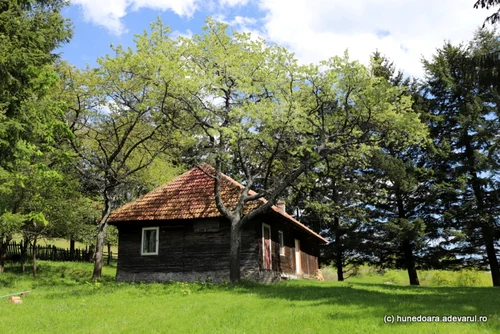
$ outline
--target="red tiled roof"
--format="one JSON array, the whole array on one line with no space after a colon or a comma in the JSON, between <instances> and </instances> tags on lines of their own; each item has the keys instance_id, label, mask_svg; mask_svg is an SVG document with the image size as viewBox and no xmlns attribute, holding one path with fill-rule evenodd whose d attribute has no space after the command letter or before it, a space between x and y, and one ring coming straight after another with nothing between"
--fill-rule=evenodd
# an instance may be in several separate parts
<instances>
[{"instance_id":1,"label":"red tiled roof","mask_svg":"<svg viewBox=\"0 0 500 334\"><path fill-rule=\"evenodd\" d=\"M136 200L127 204L112 212L108 221L112 223L127 221L168 220L179 219L210 218L222 216L215 205L214 184L213 176L215 172L214 168L205 164L187 171L170 182L155 189ZM222 173L221 192L222 202L231 210L236 206L241 190L244 186ZM326 243L328 241L286 213L281 213L276 206L272 206L271 210L284 217L291 222ZM267 202L264 198L249 202L245 206L245 212L248 212ZM249 195L255 195L254 191L249 191Z\"/></svg>"}]
</instances>

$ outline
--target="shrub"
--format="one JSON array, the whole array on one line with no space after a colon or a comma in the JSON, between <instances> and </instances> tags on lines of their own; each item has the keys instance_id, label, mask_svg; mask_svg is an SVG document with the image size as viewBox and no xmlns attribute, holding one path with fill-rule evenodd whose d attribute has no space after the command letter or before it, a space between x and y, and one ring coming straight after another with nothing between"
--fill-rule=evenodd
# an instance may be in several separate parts
<instances>
[{"instance_id":1,"label":"shrub","mask_svg":"<svg viewBox=\"0 0 500 334\"><path fill-rule=\"evenodd\" d=\"M453 276L453 274L449 272L440 270L436 270L433 274L431 279L432 285L439 286L448 286L453 285L454 281Z\"/></svg>"},{"instance_id":2,"label":"shrub","mask_svg":"<svg viewBox=\"0 0 500 334\"><path fill-rule=\"evenodd\" d=\"M473 286L488 285L485 281L485 276L483 272L471 270L469 269L467 270L461 270L458 274L458 276L456 280L456 285L459 286L464 286L469 287Z\"/></svg>"},{"instance_id":3,"label":"shrub","mask_svg":"<svg viewBox=\"0 0 500 334\"><path fill-rule=\"evenodd\" d=\"M403 284L402 280L401 279L399 271L391 270L387 270L383 275L385 281L384 283Z\"/></svg>"},{"instance_id":4,"label":"shrub","mask_svg":"<svg viewBox=\"0 0 500 334\"><path fill-rule=\"evenodd\" d=\"M321 268L322 274L325 280L329 281L332 280L337 280L337 276L336 269L334 266L330 265L329 266L325 266Z\"/></svg>"}]
</instances>

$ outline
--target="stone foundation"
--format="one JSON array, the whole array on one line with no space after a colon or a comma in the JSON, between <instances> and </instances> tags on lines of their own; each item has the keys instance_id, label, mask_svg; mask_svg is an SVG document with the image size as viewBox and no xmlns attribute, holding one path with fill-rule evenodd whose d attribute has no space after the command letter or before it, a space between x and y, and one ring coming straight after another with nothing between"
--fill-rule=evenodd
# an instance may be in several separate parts
<instances>
[{"instance_id":1,"label":"stone foundation","mask_svg":"<svg viewBox=\"0 0 500 334\"><path fill-rule=\"evenodd\" d=\"M117 281L128 282L153 282L176 281L190 282L199 281L204 282L208 281L213 282L225 282L229 281L229 272L214 271L200 272L171 272L167 273L161 272L152 272L136 273L126 272L118 270L116 277Z\"/></svg>"},{"instance_id":2,"label":"stone foundation","mask_svg":"<svg viewBox=\"0 0 500 334\"><path fill-rule=\"evenodd\" d=\"M229 281L229 271L217 271L195 272L171 272L167 273L161 272L142 273L126 272L122 270L118 270L116 278L117 281L126 282L155 282L174 281L193 282L197 281L206 282L216 282L221 283ZM241 273L241 279L261 282L270 283L279 281L283 279L297 279L296 275L285 274L273 271L254 271L245 271Z\"/></svg>"}]
</instances>

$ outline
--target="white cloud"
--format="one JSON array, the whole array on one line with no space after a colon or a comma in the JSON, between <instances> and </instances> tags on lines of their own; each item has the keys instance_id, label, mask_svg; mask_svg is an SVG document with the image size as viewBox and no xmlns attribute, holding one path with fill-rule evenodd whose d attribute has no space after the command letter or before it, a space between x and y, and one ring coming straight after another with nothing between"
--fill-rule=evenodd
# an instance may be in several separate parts
<instances>
[{"instance_id":1,"label":"white cloud","mask_svg":"<svg viewBox=\"0 0 500 334\"><path fill-rule=\"evenodd\" d=\"M126 15L126 10L129 0L111 0L107 1L95 0L73 0L71 4L79 5L82 7L85 19L97 25L104 27L113 33L118 35L127 31L126 30L120 19Z\"/></svg>"},{"instance_id":2,"label":"white cloud","mask_svg":"<svg viewBox=\"0 0 500 334\"><path fill-rule=\"evenodd\" d=\"M238 6L242 6L246 5L249 1L250 0L220 0L219 2L221 6L227 6L231 7Z\"/></svg>"},{"instance_id":3,"label":"white cloud","mask_svg":"<svg viewBox=\"0 0 500 334\"><path fill-rule=\"evenodd\" d=\"M85 19L97 25L105 28L117 35L128 32L121 20L130 10L135 11L143 8L147 8L164 11L170 10L180 16L191 17L197 9L197 4L201 0L103 0L73 0L72 4L82 6Z\"/></svg>"},{"instance_id":4,"label":"white cloud","mask_svg":"<svg viewBox=\"0 0 500 334\"><path fill-rule=\"evenodd\" d=\"M165 11L171 10L179 16L191 17L194 13L197 8L197 3L201 1L198 0L132 0L132 6L133 10L137 10L141 8L147 8Z\"/></svg>"},{"instance_id":5,"label":"white cloud","mask_svg":"<svg viewBox=\"0 0 500 334\"><path fill-rule=\"evenodd\" d=\"M348 47L351 58L359 60L364 63L368 63L370 54L377 49L393 60L396 66L403 69L410 75L422 76L423 70L420 61L422 56L429 58L446 39L456 43L470 40L474 30L480 26L487 15L487 11L473 9L473 1L469 0L360 0L356 1L334 0L259 0L259 6L266 13L264 31L267 39L290 48L302 62L314 62L336 55L341 55Z\"/></svg>"},{"instance_id":6,"label":"white cloud","mask_svg":"<svg viewBox=\"0 0 500 334\"><path fill-rule=\"evenodd\" d=\"M192 30L188 29L184 32L178 30L172 31L171 36L174 39L181 37L191 39L193 36Z\"/></svg>"},{"instance_id":7,"label":"white cloud","mask_svg":"<svg viewBox=\"0 0 500 334\"><path fill-rule=\"evenodd\" d=\"M437 48L446 40L456 43L470 40L475 29L479 27L491 11L473 9L474 0L359 0L355 1L335 0L141 0L73 0L73 4L81 5L86 19L118 35L127 31L121 19L130 11L148 8L165 11L169 10L180 16L191 17L197 10L202 15L210 14L216 19L229 23L234 30L249 32L255 37L261 36L272 42L288 47L304 63L315 62L336 55L341 55L348 48L352 59L356 59L368 64L370 54L377 49L392 59L397 67L405 70L407 74L422 77L423 71L420 61L422 57L430 58ZM257 3L263 13L252 15L246 10L245 16L238 16L241 12L233 7L248 5L252 2Z\"/></svg>"},{"instance_id":8,"label":"white cloud","mask_svg":"<svg viewBox=\"0 0 500 334\"><path fill-rule=\"evenodd\" d=\"M230 27L238 31L248 33L250 34L252 39L265 38L259 26L260 22L257 19L249 17L235 16L233 20L229 21L228 23Z\"/></svg>"},{"instance_id":9,"label":"white cloud","mask_svg":"<svg viewBox=\"0 0 500 334\"><path fill-rule=\"evenodd\" d=\"M219 13L211 17L216 21L228 24L229 28L240 32L249 33L252 39L259 39L257 38L267 39L263 32L260 25L262 23L257 19L252 17L236 16L230 20L224 15Z\"/></svg>"}]
</instances>

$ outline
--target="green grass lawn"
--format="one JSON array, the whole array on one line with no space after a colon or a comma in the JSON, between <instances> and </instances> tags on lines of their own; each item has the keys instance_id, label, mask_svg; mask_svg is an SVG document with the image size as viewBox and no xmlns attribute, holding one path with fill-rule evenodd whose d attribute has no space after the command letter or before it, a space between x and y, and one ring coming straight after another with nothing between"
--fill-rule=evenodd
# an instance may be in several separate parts
<instances>
[{"instance_id":1,"label":"green grass lawn","mask_svg":"<svg viewBox=\"0 0 500 334\"><path fill-rule=\"evenodd\" d=\"M13 272L0 273L0 296L24 290L33 290L30 295L23 297L23 305L9 305L6 298L0 299L0 333L353 333L500 333L500 289L488 287L412 287L395 284L374 283L369 279L356 278L343 282L291 281L273 284L244 283L238 286L172 282L160 284L118 283L114 281L115 268L105 267L102 281L95 284L89 281L93 264L81 263L53 263L40 261L39 277L33 280L29 273L23 275ZM484 323L384 323L384 315L403 316L455 316L474 315L487 317L488 321ZM16 267L6 268L14 272Z\"/></svg>"}]
</instances>

